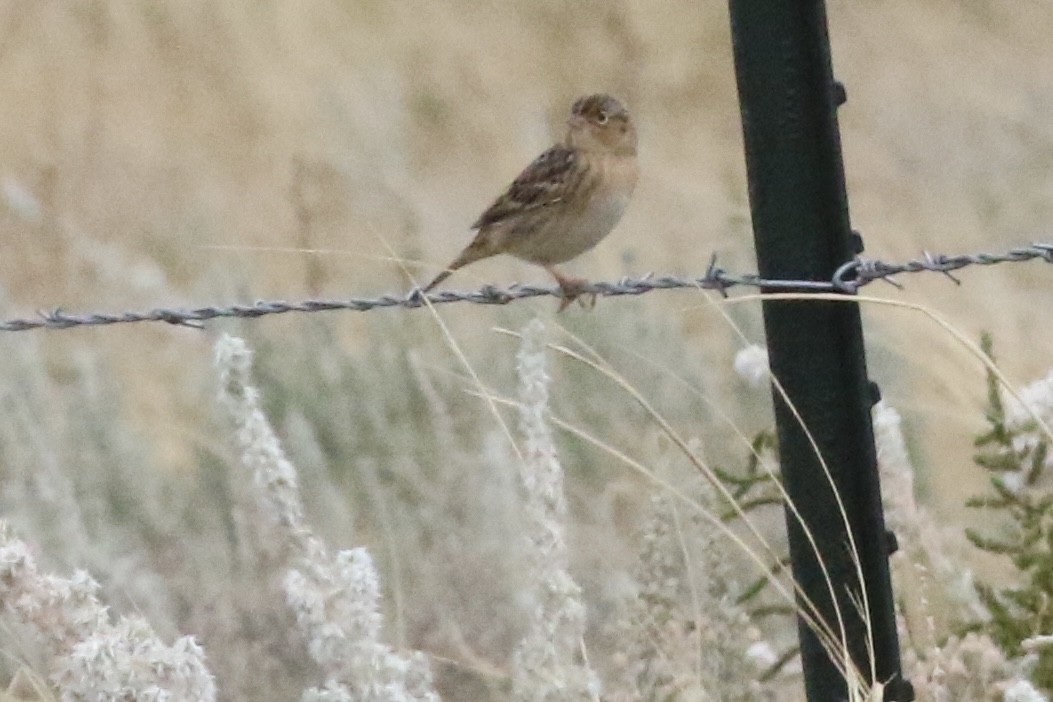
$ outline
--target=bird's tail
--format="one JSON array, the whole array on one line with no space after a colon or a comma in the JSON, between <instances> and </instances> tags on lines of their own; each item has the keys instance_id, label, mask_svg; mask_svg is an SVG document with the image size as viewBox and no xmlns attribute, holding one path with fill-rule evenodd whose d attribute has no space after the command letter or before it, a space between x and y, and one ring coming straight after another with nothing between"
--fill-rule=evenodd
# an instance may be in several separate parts
<instances>
[{"instance_id":1,"label":"bird's tail","mask_svg":"<svg viewBox=\"0 0 1053 702\"><path fill-rule=\"evenodd\" d=\"M495 252L491 251L486 240L478 236L452 263L426 286L421 291L427 293L445 280L455 271L473 262L495 255Z\"/></svg>"},{"instance_id":2,"label":"bird's tail","mask_svg":"<svg viewBox=\"0 0 1053 702\"><path fill-rule=\"evenodd\" d=\"M451 263L451 267L443 271L437 276L426 286L422 288L422 292L427 293L441 283L453 273L455 269Z\"/></svg>"}]
</instances>

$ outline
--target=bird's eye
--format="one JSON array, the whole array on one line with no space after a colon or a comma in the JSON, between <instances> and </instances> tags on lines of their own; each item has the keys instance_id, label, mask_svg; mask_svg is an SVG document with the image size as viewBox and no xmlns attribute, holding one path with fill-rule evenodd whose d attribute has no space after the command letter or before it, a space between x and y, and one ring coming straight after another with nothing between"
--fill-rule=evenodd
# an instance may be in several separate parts
<instances>
[{"instance_id":1,"label":"bird's eye","mask_svg":"<svg viewBox=\"0 0 1053 702\"><path fill-rule=\"evenodd\" d=\"M597 116L596 120L598 125L605 125L609 120L609 114L605 111L600 111Z\"/></svg>"}]
</instances>

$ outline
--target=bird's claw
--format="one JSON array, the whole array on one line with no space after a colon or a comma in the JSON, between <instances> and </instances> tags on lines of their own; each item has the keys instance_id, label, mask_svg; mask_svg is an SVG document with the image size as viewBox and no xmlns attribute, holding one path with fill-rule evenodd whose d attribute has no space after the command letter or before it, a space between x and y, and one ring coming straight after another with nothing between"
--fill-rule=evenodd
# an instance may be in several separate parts
<instances>
[{"instance_id":1,"label":"bird's claw","mask_svg":"<svg viewBox=\"0 0 1053 702\"><path fill-rule=\"evenodd\" d=\"M584 309L590 310L594 308L596 304L597 297L596 293L587 291L588 281L576 278L565 278L561 277L558 282L562 293L562 297L557 312L562 312L572 303L576 301Z\"/></svg>"}]
</instances>

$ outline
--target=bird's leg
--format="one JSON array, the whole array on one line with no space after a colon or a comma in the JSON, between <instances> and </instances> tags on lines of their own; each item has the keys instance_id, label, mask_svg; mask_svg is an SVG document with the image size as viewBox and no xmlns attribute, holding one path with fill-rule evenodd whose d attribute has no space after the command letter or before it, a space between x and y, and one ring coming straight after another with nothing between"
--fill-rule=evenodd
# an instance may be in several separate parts
<instances>
[{"instance_id":1,"label":"bird's leg","mask_svg":"<svg viewBox=\"0 0 1053 702\"><path fill-rule=\"evenodd\" d=\"M566 275L557 270L554 266L548 265L544 267L555 279L560 287L563 296L557 312L562 312L576 299L583 308L592 309L596 302L596 295L592 293L586 293L584 289L588 284L587 280Z\"/></svg>"}]
</instances>

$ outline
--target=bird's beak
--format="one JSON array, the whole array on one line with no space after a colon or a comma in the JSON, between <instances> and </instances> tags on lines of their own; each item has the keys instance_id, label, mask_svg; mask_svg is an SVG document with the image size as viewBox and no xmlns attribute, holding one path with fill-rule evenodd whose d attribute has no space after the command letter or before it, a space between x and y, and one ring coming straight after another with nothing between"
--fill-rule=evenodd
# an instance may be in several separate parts
<instances>
[{"instance_id":1,"label":"bird's beak","mask_svg":"<svg viewBox=\"0 0 1053 702\"><path fill-rule=\"evenodd\" d=\"M567 121L567 126L572 129L578 129L583 128L586 124L586 119L579 115L572 115Z\"/></svg>"}]
</instances>

